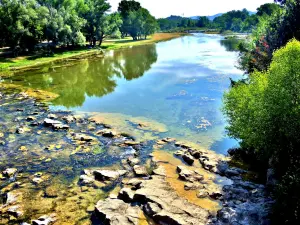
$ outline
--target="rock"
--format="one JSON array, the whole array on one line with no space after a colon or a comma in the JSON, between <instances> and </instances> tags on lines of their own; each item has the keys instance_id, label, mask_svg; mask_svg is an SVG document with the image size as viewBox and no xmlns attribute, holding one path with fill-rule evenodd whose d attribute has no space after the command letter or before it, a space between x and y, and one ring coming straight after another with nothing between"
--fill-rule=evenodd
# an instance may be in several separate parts
<instances>
[{"instance_id":1,"label":"rock","mask_svg":"<svg viewBox=\"0 0 300 225\"><path fill-rule=\"evenodd\" d=\"M47 118L48 117L50 119L57 119L58 117L54 114L48 114Z\"/></svg>"},{"instance_id":2,"label":"rock","mask_svg":"<svg viewBox=\"0 0 300 225\"><path fill-rule=\"evenodd\" d=\"M221 198L222 196L222 194L218 192L208 191L208 194L212 199L217 200Z\"/></svg>"},{"instance_id":3,"label":"rock","mask_svg":"<svg viewBox=\"0 0 300 225\"><path fill-rule=\"evenodd\" d=\"M61 122L57 120L47 119L44 120L44 125L48 127L52 127L55 130L65 130L69 129L69 126L64 124Z\"/></svg>"},{"instance_id":4,"label":"rock","mask_svg":"<svg viewBox=\"0 0 300 225\"><path fill-rule=\"evenodd\" d=\"M189 176L190 177L193 175L192 171L188 170L186 167L182 166L177 166L177 172L179 173L179 177L180 179L185 181L189 180Z\"/></svg>"},{"instance_id":5,"label":"rock","mask_svg":"<svg viewBox=\"0 0 300 225\"><path fill-rule=\"evenodd\" d=\"M163 166L158 166L157 168L153 170L153 174L156 175L162 176L166 176L166 174Z\"/></svg>"},{"instance_id":6,"label":"rock","mask_svg":"<svg viewBox=\"0 0 300 225\"><path fill-rule=\"evenodd\" d=\"M36 120L36 118L32 116L30 116L25 119L28 121L32 121Z\"/></svg>"},{"instance_id":7,"label":"rock","mask_svg":"<svg viewBox=\"0 0 300 225\"><path fill-rule=\"evenodd\" d=\"M129 181L125 182L124 183L128 185L132 186L136 189L140 188L141 183L142 185L142 180L136 179L138 178L135 178L131 179Z\"/></svg>"},{"instance_id":8,"label":"rock","mask_svg":"<svg viewBox=\"0 0 300 225\"><path fill-rule=\"evenodd\" d=\"M187 164L192 165L193 165L194 161L194 158L189 154L185 154L183 155L182 156L183 159Z\"/></svg>"},{"instance_id":9,"label":"rock","mask_svg":"<svg viewBox=\"0 0 300 225\"><path fill-rule=\"evenodd\" d=\"M32 183L36 185L37 185L43 182L44 180L42 178L36 177L32 179Z\"/></svg>"},{"instance_id":10,"label":"rock","mask_svg":"<svg viewBox=\"0 0 300 225\"><path fill-rule=\"evenodd\" d=\"M133 168L134 172L137 176L144 177L148 176L148 174L147 170L145 166L137 165L136 164Z\"/></svg>"},{"instance_id":11,"label":"rock","mask_svg":"<svg viewBox=\"0 0 300 225\"><path fill-rule=\"evenodd\" d=\"M203 186L204 185L202 185L198 183L192 182L188 182L184 184L184 189L187 190L196 190Z\"/></svg>"},{"instance_id":12,"label":"rock","mask_svg":"<svg viewBox=\"0 0 300 225\"><path fill-rule=\"evenodd\" d=\"M174 138L167 137L167 138L162 139L162 141L167 143L174 142L177 140Z\"/></svg>"},{"instance_id":13,"label":"rock","mask_svg":"<svg viewBox=\"0 0 300 225\"><path fill-rule=\"evenodd\" d=\"M179 150L174 153L176 156L182 156L187 152L183 150Z\"/></svg>"},{"instance_id":14,"label":"rock","mask_svg":"<svg viewBox=\"0 0 300 225\"><path fill-rule=\"evenodd\" d=\"M119 193L118 196L118 198L126 202L131 202L133 201L134 193L130 188L122 188Z\"/></svg>"},{"instance_id":15,"label":"rock","mask_svg":"<svg viewBox=\"0 0 300 225\"><path fill-rule=\"evenodd\" d=\"M22 209L19 205L17 205L9 207L7 211L9 215L11 215L17 218L21 217L21 215L22 217L24 213Z\"/></svg>"},{"instance_id":16,"label":"rock","mask_svg":"<svg viewBox=\"0 0 300 225\"><path fill-rule=\"evenodd\" d=\"M196 159L199 159L201 157L202 153L201 151L194 149L190 149L188 150L191 155Z\"/></svg>"},{"instance_id":17,"label":"rock","mask_svg":"<svg viewBox=\"0 0 300 225\"><path fill-rule=\"evenodd\" d=\"M138 225L139 223L139 216L142 212L138 206L132 206L118 199L108 199L104 200L99 200L95 207L95 214L101 219L104 224L113 225Z\"/></svg>"},{"instance_id":18,"label":"rock","mask_svg":"<svg viewBox=\"0 0 300 225\"><path fill-rule=\"evenodd\" d=\"M104 137L112 138L118 135L117 134L115 131L108 129L104 129L97 132L97 134L99 134L103 136Z\"/></svg>"},{"instance_id":19,"label":"rock","mask_svg":"<svg viewBox=\"0 0 300 225\"><path fill-rule=\"evenodd\" d=\"M130 157L127 159L127 161L129 164L129 165L133 167L134 166L140 163L140 160L138 158Z\"/></svg>"},{"instance_id":20,"label":"rock","mask_svg":"<svg viewBox=\"0 0 300 225\"><path fill-rule=\"evenodd\" d=\"M25 129L22 127L18 127L16 130L17 135L18 134L22 134L25 133Z\"/></svg>"},{"instance_id":21,"label":"rock","mask_svg":"<svg viewBox=\"0 0 300 225\"><path fill-rule=\"evenodd\" d=\"M206 190L200 189L197 194L197 197L200 198L205 198L209 196L208 192Z\"/></svg>"},{"instance_id":22,"label":"rock","mask_svg":"<svg viewBox=\"0 0 300 225\"><path fill-rule=\"evenodd\" d=\"M211 161L207 158L209 157L203 156L201 156L199 160L201 164L204 169L212 172L217 172L217 163L218 165L217 161Z\"/></svg>"},{"instance_id":23,"label":"rock","mask_svg":"<svg viewBox=\"0 0 300 225\"><path fill-rule=\"evenodd\" d=\"M140 142L138 142L130 140L127 140L123 143L128 146L133 146L140 145Z\"/></svg>"},{"instance_id":24,"label":"rock","mask_svg":"<svg viewBox=\"0 0 300 225\"><path fill-rule=\"evenodd\" d=\"M36 220L33 220L32 223L32 225L49 225L53 224L56 220L56 217L55 219L54 215L49 216L45 215L40 217Z\"/></svg>"},{"instance_id":25,"label":"rock","mask_svg":"<svg viewBox=\"0 0 300 225\"><path fill-rule=\"evenodd\" d=\"M17 168L8 168L2 172L3 176L8 177L6 178L10 178L14 176L15 176L15 175L17 172L18 171Z\"/></svg>"},{"instance_id":26,"label":"rock","mask_svg":"<svg viewBox=\"0 0 300 225\"><path fill-rule=\"evenodd\" d=\"M170 187L168 183L165 179L165 177L153 175L152 179L143 181L141 188L136 191L134 195L134 200L140 202L145 205L144 210L146 214L158 224L192 224L203 225L207 223L207 219L209 215L208 211L187 201L186 199L179 197L177 193Z\"/></svg>"},{"instance_id":27,"label":"rock","mask_svg":"<svg viewBox=\"0 0 300 225\"><path fill-rule=\"evenodd\" d=\"M62 120L66 121L67 123L71 123L76 121L76 118L73 116L70 115L62 117Z\"/></svg>"},{"instance_id":28,"label":"rock","mask_svg":"<svg viewBox=\"0 0 300 225\"><path fill-rule=\"evenodd\" d=\"M125 175L128 172L125 170L120 170L116 171L108 170L94 170L93 173L95 177L96 180L103 181L112 181L116 180L121 176Z\"/></svg>"},{"instance_id":29,"label":"rock","mask_svg":"<svg viewBox=\"0 0 300 225\"><path fill-rule=\"evenodd\" d=\"M83 174L85 175L81 175L79 179L81 183L85 185L92 184L96 181L95 180L94 177L90 176Z\"/></svg>"},{"instance_id":30,"label":"rock","mask_svg":"<svg viewBox=\"0 0 300 225\"><path fill-rule=\"evenodd\" d=\"M96 138L85 134L77 133L75 135L74 133L73 139L75 140L88 142L97 141L97 140Z\"/></svg>"}]
</instances>

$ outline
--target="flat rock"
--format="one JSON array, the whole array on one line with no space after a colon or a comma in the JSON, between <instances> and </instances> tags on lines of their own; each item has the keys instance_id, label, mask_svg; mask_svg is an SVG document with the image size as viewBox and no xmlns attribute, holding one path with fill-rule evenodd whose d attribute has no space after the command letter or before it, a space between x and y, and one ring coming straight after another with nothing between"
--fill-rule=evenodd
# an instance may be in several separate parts
<instances>
[{"instance_id":1,"label":"flat rock","mask_svg":"<svg viewBox=\"0 0 300 225\"><path fill-rule=\"evenodd\" d=\"M133 167L134 166L140 163L140 160L138 158L130 157L127 159L128 164Z\"/></svg>"},{"instance_id":2,"label":"flat rock","mask_svg":"<svg viewBox=\"0 0 300 225\"><path fill-rule=\"evenodd\" d=\"M120 170L116 171L110 170L94 170L93 173L95 177L96 180L103 181L112 181L116 180L121 176L125 175L128 172L125 170Z\"/></svg>"},{"instance_id":3,"label":"flat rock","mask_svg":"<svg viewBox=\"0 0 300 225\"><path fill-rule=\"evenodd\" d=\"M133 168L134 172L136 175L137 176L143 177L144 176L148 176L148 174L147 170L145 166L137 165L136 164Z\"/></svg>"},{"instance_id":4,"label":"flat rock","mask_svg":"<svg viewBox=\"0 0 300 225\"><path fill-rule=\"evenodd\" d=\"M118 196L118 198L126 202L132 202L133 200L134 195L134 191L133 191L129 188L122 188L119 193Z\"/></svg>"},{"instance_id":5,"label":"flat rock","mask_svg":"<svg viewBox=\"0 0 300 225\"><path fill-rule=\"evenodd\" d=\"M132 206L119 199L108 199L104 200L99 200L95 207L95 214L102 220L104 224L113 225L138 225L139 223L139 216L142 212L138 206Z\"/></svg>"},{"instance_id":6,"label":"flat rock","mask_svg":"<svg viewBox=\"0 0 300 225\"><path fill-rule=\"evenodd\" d=\"M193 224L201 225L206 224L208 220L209 215L208 211L187 201L187 200L180 197L178 195L169 185L165 178L161 176L152 176L152 179L143 181L141 188L136 191L134 195L134 200L140 202L145 205L144 208L145 213L158 224L174 224L195 225Z\"/></svg>"}]
</instances>

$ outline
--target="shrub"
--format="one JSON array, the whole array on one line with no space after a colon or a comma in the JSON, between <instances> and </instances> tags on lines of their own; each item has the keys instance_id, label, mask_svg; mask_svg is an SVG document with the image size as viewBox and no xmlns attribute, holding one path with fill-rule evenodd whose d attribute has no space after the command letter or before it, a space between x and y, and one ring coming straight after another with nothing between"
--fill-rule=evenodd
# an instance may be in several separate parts
<instances>
[{"instance_id":1,"label":"shrub","mask_svg":"<svg viewBox=\"0 0 300 225\"><path fill-rule=\"evenodd\" d=\"M294 191L295 187L299 187L300 174L295 172L295 168L299 169L300 165L300 86L300 42L293 38L286 46L275 52L270 66L268 70L264 72L255 72L251 74L247 83L240 83L233 87L224 97L224 111L229 121L228 132L230 136L241 140L241 146L247 149L253 149L261 162L274 168L279 182L277 196L280 203L283 207L289 205L289 208L279 207L282 213L280 214L282 223L293 224L298 220L300 196L296 194L296 200ZM290 213L284 213L286 209ZM271 165L267 164L271 161Z\"/></svg>"}]
</instances>

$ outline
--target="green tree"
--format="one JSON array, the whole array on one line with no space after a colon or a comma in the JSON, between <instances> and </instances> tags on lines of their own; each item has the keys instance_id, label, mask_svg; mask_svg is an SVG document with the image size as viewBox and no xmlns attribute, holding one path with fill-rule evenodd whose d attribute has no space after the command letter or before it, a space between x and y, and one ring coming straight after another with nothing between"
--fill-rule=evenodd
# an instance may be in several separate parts
<instances>
[{"instance_id":1,"label":"green tree","mask_svg":"<svg viewBox=\"0 0 300 225\"><path fill-rule=\"evenodd\" d=\"M86 19L86 25L84 29L84 32L88 41L89 41L91 45L95 46L96 44L97 39L99 39L99 31L101 31L101 27L103 27L103 23L105 22L105 14L111 7L107 0L86 0L86 8L82 13L82 17Z\"/></svg>"},{"instance_id":2,"label":"green tree","mask_svg":"<svg viewBox=\"0 0 300 225\"><path fill-rule=\"evenodd\" d=\"M141 7L140 3L133 0L123 0L119 3L118 10L118 11L122 17L123 23L120 29L123 38L124 37L130 32L128 31L130 28L132 19L133 15L132 14L130 19L129 17L132 11L133 12L137 11L142 8Z\"/></svg>"},{"instance_id":3,"label":"green tree","mask_svg":"<svg viewBox=\"0 0 300 225\"><path fill-rule=\"evenodd\" d=\"M210 23L210 21L206 16L203 16L199 17L199 18L197 22L197 26L200 27L208 27Z\"/></svg>"},{"instance_id":4,"label":"green tree","mask_svg":"<svg viewBox=\"0 0 300 225\"><path fill-rule=\"evenodd\" d=\"M100 26L97 27L97 35L99 38L99 46L101 45L105 37L106 38L108 36L113 34L119 30L119 29L122 24L122 20L120 15L118 14L120 13L112 13L114 14L105 15L102 17Z\"/></svg>"},{"instance_id":5,"label":"green tree","mask_svg":"<svg viewBox=\"0 0 300 225\"><path fill-rule=\"evenodd\" d=\"M250 75L248 83L240 84L235 85L224 97L224 111L229 121L228 131L229 135L241 141L241 146L246 149L253 149L255 154L260 161L267 167L273 168L279 181L276 194L277 202L274 215L276 219L277 224L299 224L300 214L299 206L300 204L300 195L298 189L300 186L300 175L299 171L300 165L300 119L300 56L300 42L294 39L284 47L274 53L269 69L263 72L255 72Z\"/></svg>"},{"instance_id":6,"label":"green tree","mask_svg":"<svg viewBox=\"0 0 300 225\"><path fill-rule=\"evenodd\" d=\"M263 16L265 15L270 16L275 13L279 11L280 10L280 6L274 3L267 3L262 5L258 8L257 9L257 13L255 13L259 16Z\"/></svg>"}]
</instances>

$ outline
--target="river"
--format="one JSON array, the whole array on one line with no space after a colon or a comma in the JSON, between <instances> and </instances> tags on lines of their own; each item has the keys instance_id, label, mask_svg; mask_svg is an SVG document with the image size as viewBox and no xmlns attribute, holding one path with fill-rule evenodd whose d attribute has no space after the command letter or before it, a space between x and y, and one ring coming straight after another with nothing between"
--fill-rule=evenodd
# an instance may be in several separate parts
<instances>
[{"instance_id":1,"label":"river","mask_svg":"<svg viewBox=\"0 0 300 225\"><path fill-rule=\"evenodd\" d=\"M157 121L167 126L167 131L162 135L193 141L213 150L225 154L228 148L236 146L236 142L226 137L224 128L226 124L221 111L223 93L230 86L229 78L235 79L241 76L243 72L236 68L237 53L231 50L230 41L223 40L223 36L215 35L196 34L192 36L187 36L169 41L151 45L141 46L107 52L105 58L93 60L83 60L73 65L58 67L45 67L40 70L24 73L5 81L11 83L49 91L59 94L58 98L53 101L51 108L55 110L66 110L90 112L115 113L133 117L142 117Z\"/></svg>"}]
</instances>

